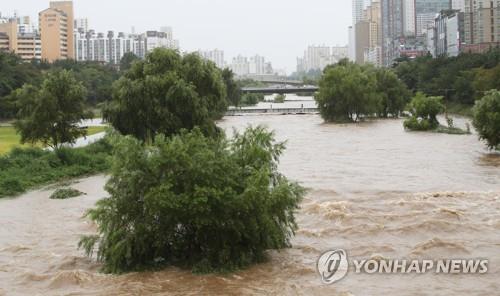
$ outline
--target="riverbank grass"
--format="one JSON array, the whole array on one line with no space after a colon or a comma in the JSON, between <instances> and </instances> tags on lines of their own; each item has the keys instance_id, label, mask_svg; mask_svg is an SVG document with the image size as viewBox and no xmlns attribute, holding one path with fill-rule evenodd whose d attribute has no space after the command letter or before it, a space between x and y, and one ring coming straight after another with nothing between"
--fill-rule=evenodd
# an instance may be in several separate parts
<instances>
[{"instance_id":1,"label":"riverbank grass","mask_svg":"<svg viewBox=\"0 0 500 296\"><path fill-rule=\"evenodd\" d=\"M82 148L61 148L56 151L48 151L37 147L23 148L16 147L6 154L0 157L0 198L5 197L9 197L24 193L28 190L41 186L60 181L99 173L105 171L109 168L109 164L108 159L112 151L112 147L106 138Z\"/></svg>"},{"instance_id":2,"label":"riverbank grass","mask_svg":"<svg viewBox=\"0 0 500 296\"><path fill-rule=\"evenodd\" d=\"M0 126L0 156L6 154L14 148L21 148L38 147L42 148L40 144L33 145L27 144L20 144L20 135L17 134L14 127L10 125L6 125L4 126ZM87 132L88 136L96 134L105 131L106 127L104 126L91 126L93 127L88 127Z\"/></svg>"}]
</instances>

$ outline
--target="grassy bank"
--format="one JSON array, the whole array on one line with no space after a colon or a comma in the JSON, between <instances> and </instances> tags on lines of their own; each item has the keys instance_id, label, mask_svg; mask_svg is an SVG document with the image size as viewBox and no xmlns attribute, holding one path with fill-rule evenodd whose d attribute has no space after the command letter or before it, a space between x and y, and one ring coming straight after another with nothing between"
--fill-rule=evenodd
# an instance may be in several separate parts
<instances>
[{"instance_id":1,"label":"grassy bank","mask_svg":"<svg viewBox=\"0 0 500 296\"><path fill-rule=\"evenodd\" d=\"M20 137L12 126L4 125L6 126L0 126L0 156L10 151L14 148L18 147L23 148L33 147L32 145L26 144L20 144ZM88 135L96 134L104 131L106 127L102 126L98 126L94 127L88 127ZM34 145L37 147L41 147L41 145Z\"/></svg>"},{"instance_id":2,"label":"grassy bank","mask_svg":"<svg viewBox=\"0 0 500 296\"><path fill-rule=\"evenodd\" d=\"M111 154L112 149L107 139L104 139L85 147L81 148L61 148L58 152L47 151L40 148L15 148L10 152L0 157L0 198L10 196L14 196L23 193L29 189L59 181L97 173L105 171L109 167L109 163L108 159Z\"/></svg>"},{"instance_id":3,"label":"grassy bank","mask_svg":"<svg viewBox=\"0 0 500 296\"><path fill-rule=\"evenodd\" d=\"M467 105L456 103L447 102L445 105L446 105L446 109L449 114L454 114L468 117L472 117L473 115L472 108L474 107L471 105Z\"/></svg>"}]
</instances>

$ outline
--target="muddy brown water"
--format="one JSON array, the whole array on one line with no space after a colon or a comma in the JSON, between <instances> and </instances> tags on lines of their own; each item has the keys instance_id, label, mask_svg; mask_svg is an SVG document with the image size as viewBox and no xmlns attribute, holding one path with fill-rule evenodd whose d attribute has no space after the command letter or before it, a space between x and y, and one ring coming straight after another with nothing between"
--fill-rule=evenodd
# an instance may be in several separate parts
<instances>
[{"instance_id":1,"label":"muddy brown water","mask_svg":"<svg viewBox=\"0 0 500 296\"><path fill-rule=\"evenodd\" d=\"M88 194L71 200L49 200L52 189L37 190L12 199L0 199L0 295L264 295L500 295L500 157L487 151L476 135L460 136L426 133L405 133L400 120L382 120L353 125L324 124L317 115L300 116L251 116L226 118L218 124L230 131L232 127L240 129L250 124L262 124L274 129L279 140L287 140L287 150L280 164L281 172L311 189L297 215L300 228L290 249L269 252L270 261L230 275L196 275L171 267L163 271L113 275L101 274L97 263L84 257L76 247L80 235L95 232L95 227L81 215L107 193L102 189L107 177L96 176L80 180L72 186ZM400 275L377 275L349 273L346 278L329 286L322 284L315 268L317 258L323 251L342 247L354 258L368 258L380 256L387 258L489 258L489 273L481 275L414 274Z\"/></svg>"}]
</instances>

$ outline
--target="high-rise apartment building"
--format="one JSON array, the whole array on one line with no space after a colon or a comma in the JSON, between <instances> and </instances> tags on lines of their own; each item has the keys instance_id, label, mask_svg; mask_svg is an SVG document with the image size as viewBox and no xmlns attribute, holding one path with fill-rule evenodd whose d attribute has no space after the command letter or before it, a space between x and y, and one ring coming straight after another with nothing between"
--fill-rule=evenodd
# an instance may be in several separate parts
<instances>
[{"instance_id":1,"label":"high-rise apartment building","mask_svg":"<svg viewBox=\"0 0 500 296\"><path fill-rule=\"evenodd\" d=\"M405 37L406 36L415 36L416 30L415 25L416 27L415 6L415 0L403 0L403 18L404 24L403 22L404 29L403 29Z\"/></svg>"},{"instance_id":2,"label":"high-rise apartment building","mask_svg":"<svg viewBox=\"0 0 500 296\"><path fill-rule=\"evenodd\" d=\"M2 51L15 52L17 48L17 34L18 36L17 20L13 18L11 19L4 19L0 20L0 26L1 42L2 43L1 47Z\"/></svg>"},{"instance_id":3,"label":"high-rise apartment building","mask_svg":"<svg viewBox=\"0 0 500 296\"><path fill-rule=\"evenodd\" d=\"M355 24L363 19L363 12L365 0L352 0L352 15L353 25L355 25Z\"/></svg>"},{"instance_id":4,"label":"high-rise apartment building","mask_svg":"<svg viewBox=\"0 0 500 296\"><path fill-rule=\"evenodd\" d=\"M394 59L398 57L398 51L401 45L404 41L404 9L402 0L381 0L381 19L382 27L381 25L382 57L383 65L388 66L391 64Z\"/></svg>"},{"instance_id":5,"label":"high-rise apartment building","mask_svg":"<svg viewBox=\"0 0 500 296\"><path fill-rule=\"evenodd\" d=\"M179 49L179 41L170 39L172 33L161 32L157 31L149 31L143 34L138 35L132 34L127 35L121 32L116 35L112 30L106 34L102 33L96 33L93 29L86 32L80 30L75 32L74 36L75 42L75 59L78 61L95 61L113 64L118 64L125 53L131 52L142 59L151 51L158 47L175 49Z\"/></svg>"},{"instance_id":6,"label":"high-rise apartment building","mask_svg":"<svg viewBox=\"0 0 500 296\"><path fill-rule=\"evenodd\" d=\"M427 27L434 25L434 19L436 15L442 11L451 9L451 0L415 0L415 14L416 20L415 24L416 36L423 36L426 31Z\"/></svg>"},{"instance_id":7,"label":"high-rise apartment building","mask_svg":"<svg viewBox=\"0 0 500 296\"><path fill-rule=\"evenodd\" d=\"M224 51L216 49L212 50L206 51L198 51L198 53L201 57L205 59L213 62L218 68L223 69L225 66Z\"/></svg>"},{"instance_id":8,"label":"high-rise apartment building","mask_svg":"<svg viewBox=\"0 0 500 296\"><path fill-rule=\"evenodd\" d=\"M240 76L245 76L249 74L249 65L248 58L240 55L237 55L239 56L233 58L230 68L235 75Z\"/></svg>"},{"instance_id":9,"label":"high-rise apartment building","mask_svg":"<svg viewBox=\"0 0 500 296\"><path fill-rule=\"evenodd\" d=\"M355 62L362 65L365 61L364 57L365 55L365 51L369 50L370 46L369 41L370 43L370 22L363 20L355 24L356 49Z\"/></svg>"},{"instance_id":10,"label":"high-rise apartment building","mask_svg":"<svg viewBox=\"0 0 500 296\"><path fill-rule=\"evenodd\" d=\"M490 44L497 44L500 40L500 5L499 1L473 0L466 0L465 5L465 13L464 17L465 29L465 42L468 47L475 45L484 45L487 49Z\"/></svg>"},{"instance_id":11,"label":"high-rise apartment building","mask_svg":"<svg viewBox=\"0 0 500 296\"><path fill-rule=\"evenodd\" d=\"M74 29L74 20L73 1L54 1L50 2L50 8L52 8L63 12L66 14L67 24L67 32L68 54L68 58L74 59L74 39L73 35Z\"/></svg>"},{"instance_id":12,"label":"high-rise apartment building","mask_svg":"<svg viewBox=\"0 0 500 296\"><path fill-rule=\"evenodd\" d=\"M85 32L89 31L89 23L87 18L78 18L74 20L74 29L77 31Z\"/></svg>"},{"instance_id":13,"label":"high-rise apartment building","mask_svg":"<svg viewBox=\"0 0 500 296\"><path fill-rule=\"evenodd\" d=\"M452 0L451 2L451 6L453 10L458 10L462 12L466 11L465 10L465 4L466 0Z\"/></svg>"},{"instance_id":14,"label":"high-rise apartment building","mask_svg":"<svg viewBox=\"0 0 500 296\"><path fill-rule=\"evenodd\" d=\"M41 37L42 55L42 59L51 62L62 59L74 59L74 42L73 29L74 25L73 12L73 6L71 1L60 1L56 2L50 2L50 8L46 9L39 13L39 29Z\"/></svg>"},{"instance_id":15,"label":"high-rise apartment building","mask_svg":"<svg viewBox=\"0 0 500 296\"><path fill-rule=\"evenodd\" d=\"M361 63L371 63L378 66L381 66L381 56L382 36L381 4L379 0L373 0L364 10L363 19L356 28L356 41L357 47L356 62Z\"/></svg>"},{"instance_id":16,"label":"high-rise apartment building","mask_svg":"<svg viewBox=\"0 0 500 296\"><path fill-rule=\"evenodd\" d=\"M12 18L8 19L0 19L0 51L12 52L20 56L24 61L39 60L41 57L41 42L40 37L37 33L30 30L26 30L26 18ZM19 22L21 20L21 25Z\"/></svg>"},{"instance_id":17,"label":"high-rise apartment building","mask_svg":"<svg viewBox=\"0 0 500 296\"><path fill-rule=\"evenodd\" d=\"M250 57L249 62L249 74L254 75L260 75L265 74L265 58L259 55L255 55L255 56Z\"/></svg>"},{"instance_id":18,"label":"high-rise apartment building","mask_svg":"<svg viewBox=\"0 0 500 296\"><path fill-rule=\"evenodd\" d=\"M430 52L435 56L440 56L444 55L449 56L457 56L460 52L462 45L464 30L464 13L457 10L446 10L437 15L435 19L434 30L434 52Z\"/></svg>"}]
</instances>

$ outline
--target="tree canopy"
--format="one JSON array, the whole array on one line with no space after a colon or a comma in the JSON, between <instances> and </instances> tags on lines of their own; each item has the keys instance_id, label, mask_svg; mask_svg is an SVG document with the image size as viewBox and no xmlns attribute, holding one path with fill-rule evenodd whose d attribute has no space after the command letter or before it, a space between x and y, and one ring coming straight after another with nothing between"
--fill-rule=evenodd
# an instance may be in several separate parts
<instances>
[{"instance_id":1,"label":"tree canopy","mask_svg":"<svg viewBox=\"0 0 500 296\"><path fill-rule=\"evenodd\" d=\"M473 105L475 100L479 99L489 90L499 88L500 78L500 49L493 49L488 52L483 54L463 53L455 57L451 57L441 56L434 59L431 55L419 57L413 60L406 58L402 58L395 64L394 69L400 79L404 81L410 90L415 93L419 91L432 96L442 96L445 101L463 104Z\"/></svg>"},{"instance_id":2,"label":"tree canopy","mask_svg":"<svg viewBox=\"0 0 500 296\"><path fill-rule=\"evenodd\" d=\"M404 122L405 128L411 130L421 130L421 131L434 129L439 126L439 122L437 118L437 115L445 110L445 107L442 102L443 97L437 96L427 96L419 91L412 100L408 106L410 112L412 116Z\"/></svg>"},{"instance_id":3,"label":"tree canopy","mask_svg":"<svg viewBox=\"0 0 500 296\"><path fill-rule=\"evenodd\" d=\"M357 121L364 117L377 115L381 117L393 116L397 117L404 108L408 99L408 91L406 87L391 70L378 68L368 65L361 66L344 60L336 64L325 68L323 76L319 83L319 90L315 97L321 114L326 121L333 122L348 122Z\"/></svg>"},{"instance_id":4,"label":"tree canopy","mask_svg":"<svg viewBox=\"0 0 500 296\"><path fill-rule=\"evenodd\" d=\"M15 123L15 127L20 134L22 143L30 143L34 144L38 142L56 149L65 143L73 143L78 137L86 135L86 130L80 128L78 124L84 119L91 117L85 110L86 90L82 83L78 82L71 71L62 70L52 73L47 73L41 87L26 84L21 88L15 91L13 94L19 106L18 119Z\"/></svg>"},{"instance_id":5,"label":"tree canopy","mask_svg":"<svg viewBox=\"0 0 500 296\"><path fill-rule=\"evenodd\" d=\"M477 101L473 110L474 117L473 118L473 124L478 132L481 139L486 140L489 148L492 149L500 149L500 92L497 90L491 90L481 100Z\"/></svg>"},{"instance_id":6,"label":"tree canopy","mask_svg":"<svg viewBox=\"0 0 500 296\"><path fill-rule=\"evenodd\" d=\"M226 68L222 70L222 77L224 81L226 87L227 95L228 102L233 106L239 106L241 102L242 96L241 89L240 85L236 82L234 78L234 74L230 69Z\"/></svg>"},{"instance_id":7,"label":"tree canopy","mask_svg":"<svg viewBox=\"0 0 500 296\"><path fill-rule=\"evenodd\" d=\"M113 99L105 106L103 115L121 134L132 135L143 141L153 141L158 134L173 135L183 128L192 129L198 125L205 133L212 133L216 132L215 120L220 119L228 108L226 89L220 71L213 63L205 61L196 54L189 54L182 56L176 51L168 49L158 48L147 55L146 59L134 63L131 68L113 85Z\"/></svg>"},{"instance_id":8,"label":"tree canopy","mask_svg":"<svg viewBox=\"0 0 500 296\"><path fill-rule=\"evenodd\" d=\"M228 140L224 137L205 137L197 127L191 132L184 130L170 137L158 136L152 145L145 145L140 141L130 136L117 139L110 179L105 187L110 196L99 201L96 208L89 211L88 216L98 224L99 235L84 237L80 243L90 257L96 249L98 259L104 263L104 271L118 273L169 264L187 266L198 272L226 271L241 268L264 259L264 250L289 247L290 239L297 227L294 214L304 193L304 189L288 180L277 171L279 157L284 150L284 144L275 142L273 134L260 127L248 129Z\"/></svg>"}]
</instances>

